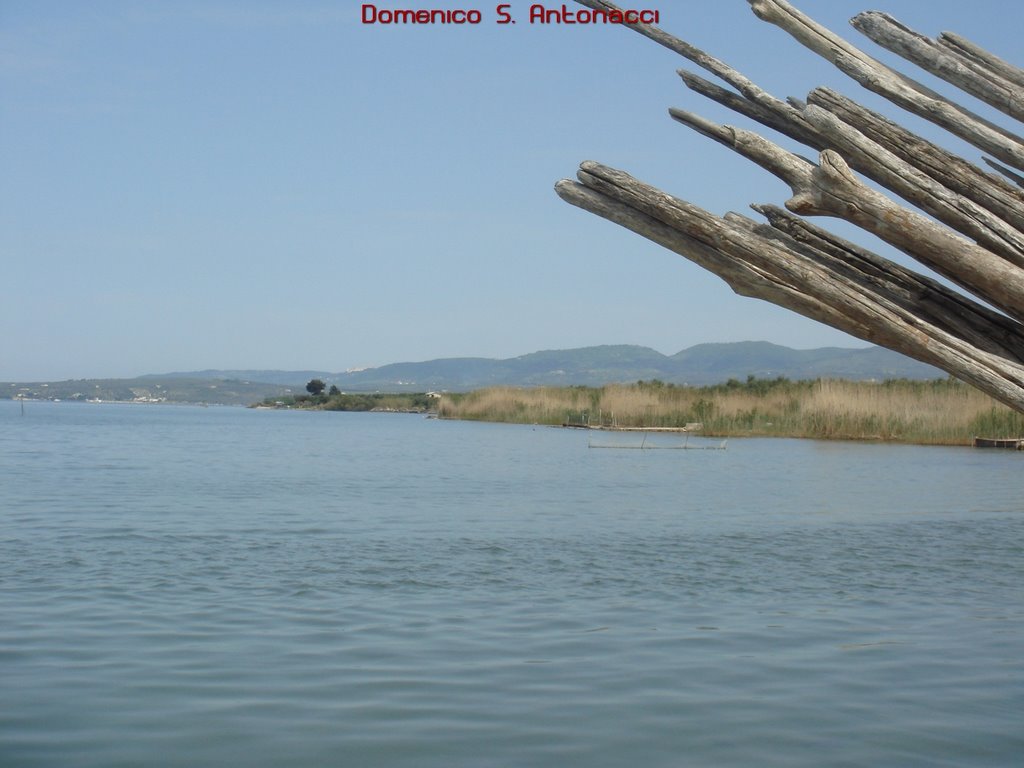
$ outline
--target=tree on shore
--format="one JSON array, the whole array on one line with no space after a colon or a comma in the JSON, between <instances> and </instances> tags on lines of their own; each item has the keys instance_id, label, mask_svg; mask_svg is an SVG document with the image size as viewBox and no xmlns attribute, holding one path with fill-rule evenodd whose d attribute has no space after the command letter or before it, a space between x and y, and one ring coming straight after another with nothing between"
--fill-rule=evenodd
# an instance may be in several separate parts
<instances>
[{"instance_id":1,"label":"tree on shore","mask_svg":"<svg viewBox=\"0 0 1024 768\"><path fill-rule=\"evenodd\" d=\"M315 378L307 382L306 389L311 395L316 396L322 394L327 385L320 378Z\"/></svg>"}]
</instances>

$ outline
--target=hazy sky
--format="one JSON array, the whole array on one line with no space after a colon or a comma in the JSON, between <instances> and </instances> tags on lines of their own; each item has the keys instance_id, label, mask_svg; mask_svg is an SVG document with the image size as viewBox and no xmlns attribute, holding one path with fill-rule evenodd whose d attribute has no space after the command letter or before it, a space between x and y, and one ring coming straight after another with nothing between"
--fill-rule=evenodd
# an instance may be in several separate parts
<instances>
[{"instance_id":1,"label":"hazy sky","mask_svg":"<svg viewBox=\"0 0 1024 768\"><path fill-rule=\"evenodd\" d=\"M787 187L732 153L670 120L668 107L688 108L725 123L750 124L687 91L674 71L690 64L625 28L530 25L527 2L510 3L517 25L496 25L495 2L378 0L378 7L479 8L485 19L481 25L400 27L362 24L359 2L214 0L94 1L0 0L0 380L100 377L210 368L344 369L452 356L510 357L538 350L611 343L640 343L670 354L699 342L761 339L796 347L864 345L848 336L759 301L737 297L718 279L670 252L556 198L552 185L588 158L610 164L717 213L788 198ZM659 9L662 27L732 64L778 96L803 95L817 84L830 85L876 108L880 103L776 28L756 19L745 0L647 0L628 6ZM855 32L846 21L860 10L882 9L929 36L951 29L1018 64L1024 5L1016 0L798 0L797 6L884 61L898 61ZM945 142L975 160L980 154Z\"/></svg>"}]
</instances>

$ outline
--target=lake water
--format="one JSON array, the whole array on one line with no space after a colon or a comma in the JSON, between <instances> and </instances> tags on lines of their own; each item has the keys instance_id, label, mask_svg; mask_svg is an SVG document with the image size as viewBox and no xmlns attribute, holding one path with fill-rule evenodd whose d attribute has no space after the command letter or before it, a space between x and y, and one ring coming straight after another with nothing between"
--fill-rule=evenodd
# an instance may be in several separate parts
<instances>
[{"instance_id":1,"label":"lake water","mask_svg":"<svg viewBox=\"0 0 1024 768\"><path fill-rule=\"evenodd\" d=\"M440 421L410 415L319 413L193 407L28 403L0 402L0 766L503 766L1011 766L1024 759L1024 453L762 439L729 440L727 450L596 450L585 431ZM637 444L639 437L601 435L601 443ZM679 438L651 437L648 444L675 445Z\"/></svg>"}]
</instances>

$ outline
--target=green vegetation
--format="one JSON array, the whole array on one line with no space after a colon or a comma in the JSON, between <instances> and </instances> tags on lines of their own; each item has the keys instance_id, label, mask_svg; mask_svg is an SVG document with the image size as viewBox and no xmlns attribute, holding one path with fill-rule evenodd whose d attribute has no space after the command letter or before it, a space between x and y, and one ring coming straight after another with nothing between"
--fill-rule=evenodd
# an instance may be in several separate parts
<instances>
[{"instance_id":1,"label":"green vegetation","mask_svg":"<svg viewBox=\"0 0 1024 768\"><path fill-rule=\"evenodd\" d=\"M617 427L685 427L699 422L702 434L713 436L766 436L893 441L924 444L969 444L974 435L993 437L1019 437L1024 435L1024 416L953 378L930 381L892 380L880 383L827 380L791 381L785 378L761 379L751 376L744 383L733 378L724 384L704 387L684 387L653 380L601 387L539 388L530 389L495 387L462 394L444 394L437 403L439 417L503 422Z\"/></svg>"},{"instance_id":2,"label":"green vegetation","mask_svg":"<svg viewBox=\"0 0 1024 768\"><path fill-rule=\"evenodd\" d=\"M265 398L257 407L289 408L336 411L379 411L424 413L431 410L436 401L425 393L395 394L369 393L341 393L335 385L331 387L328 394L324 394L325 382L315 379L305 386L309 395L291 395Z\"/></svg>"}]
</instances>

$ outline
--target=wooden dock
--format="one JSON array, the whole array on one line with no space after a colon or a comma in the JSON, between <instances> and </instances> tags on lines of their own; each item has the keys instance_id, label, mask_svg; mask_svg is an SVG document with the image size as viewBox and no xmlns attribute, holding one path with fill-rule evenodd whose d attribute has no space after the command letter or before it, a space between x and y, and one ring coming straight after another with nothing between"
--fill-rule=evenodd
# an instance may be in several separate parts
<instances>
[{"instance_id":1,"label":"wooden dock","mask_svg":"<svg viewBox=\"0 0 1024 768\"><path fill-rule=\"evenodd\" d=\"M619 432L669 433L689 433L700 432L703 428L703 424L694 422L681 427L639 427L580 423L564 422L560 425L564 428L586 429L598 431Z\"/></svg>"}]
</instances>

